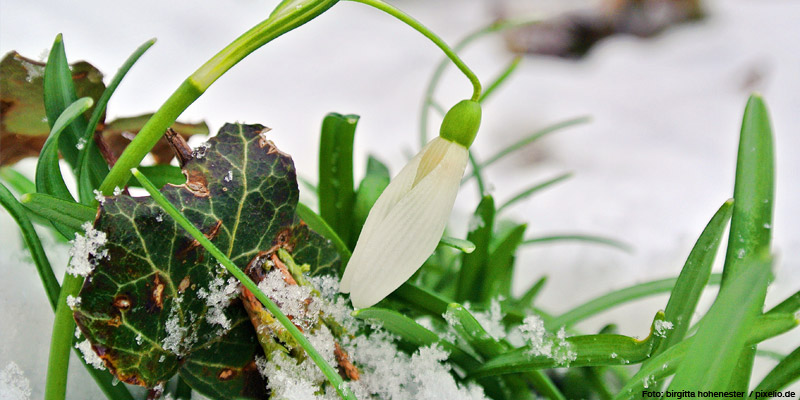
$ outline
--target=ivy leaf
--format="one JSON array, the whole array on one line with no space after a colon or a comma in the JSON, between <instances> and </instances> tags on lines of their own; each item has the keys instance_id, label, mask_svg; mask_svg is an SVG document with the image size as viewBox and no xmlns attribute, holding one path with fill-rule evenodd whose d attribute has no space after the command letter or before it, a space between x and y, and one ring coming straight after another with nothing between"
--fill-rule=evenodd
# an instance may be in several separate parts
<instances>
[{"instance_id":1,"label":"ivy leaf","mask_svg":"<svg viewBox=\"0 0 800 400\"><path fill-rule=\"evenodd\" d=\"M238 286L203 248L162 212L151 198L122 195L108 198L101 205L94 227L108 236L104 247L109 257L89 260L96 265L81 291L81 303L75 310L75 321L96 352L115 376L124 382L152 387L179 373L194 389L214 398L265 397L265 385L255 366L255 356L261 352L253 327L234 291L220 290L229 285ZM205 145L184 160L183 171L187 178L185 185L166 185L160 191L219 248L243 270L258 257L281 248L291 252L297 263L310 265L312 274L335 270L341 261L330 242L309 229L295 214L299 194L293 162L289 156L279 151L264 135L268 129L260 125L227 124ZM223 292L234 292L232 300L215 303L210 299Z\"/></svg>"}]
</instances>

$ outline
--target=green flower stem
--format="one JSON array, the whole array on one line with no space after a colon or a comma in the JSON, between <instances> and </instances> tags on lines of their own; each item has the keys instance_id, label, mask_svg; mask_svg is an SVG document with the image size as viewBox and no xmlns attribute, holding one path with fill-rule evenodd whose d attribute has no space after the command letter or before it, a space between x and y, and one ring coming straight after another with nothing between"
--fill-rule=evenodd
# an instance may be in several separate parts
<instances>
[{"instance_id":1,"label":"green flower stem","mask_svg":"<svg viewBox=\"0 0 800 400\"><path fill-rule=\"evenodd\" d=\"M73 342L73 334L75 327L72 311L66 302L67 296L77 296L83 283L83 277L75 276L65 273L57 303L56 308L51 340L45 391L45 400L65 400L70 353Z\"/></svg>"},{"instance_id":2,"label":"green flower stem","mask_svg":"<svg viewBox=\"0 0 800 400\"><path fill-rule=\"evenodd\" d=\"M475 74L460 58L453 49L448 46L441 38L418 21L407 14L391 5L386 3L381 0L349 0L370 6L385 12L405 23L429 39L441 49L446 55L470 81L473 86L473 92L471 100L476 101L481 98L481 85L479 80Z\"/></svg>"},{"instance_id":3,"label":"green flower stem","mask_svg":"<svg viewBox=\"0 0 800 400\"><path fill-rule=\"evenodd\" d=\"M308 340L272 300L268 298L248 276L242 271L221 251L206 238L204 234L200 231L168 201L148 179L134 167L131 172L153 198L163 209L168 214L196 240L222 265L248 289L282 325L306 352L317 365L343 399L356 399L336 370L325 361Z\"/></svg>"},{"instance_id":4,"label":"green flower stem","mask_svg":"<svg viewBox=\"0 0 800 400\"><path fill-rule=\"evenodd\" d=\"M423 147L428 141L428 127L429 107L436 104L433 97L442 76L447 65L448 58L444 58L436 68L426 88L420 115L420 147ZM527 25L538 23L540 19L532 20L508 21L495 22L472 33L465 37L452 48L457 53L472 42L488 34Z\"/></svg>"},{"instance_id":5,"label":"green flower stem","mask_svg":"<svg viewBox=\"0 0 800 400\"><path fill-rule=\"evenodd\" d=\"M111 195L115 187L124 187L130 178L130 169L136 167L183 111L205 92L207 88L227 71L252 52L281 35L311 20L334 5L339 0L283 0L267 19L243 34L214 56L184 81L142 128L117 161L102 183L100 190L106 195Z\"/></svg>"}]
</instances>

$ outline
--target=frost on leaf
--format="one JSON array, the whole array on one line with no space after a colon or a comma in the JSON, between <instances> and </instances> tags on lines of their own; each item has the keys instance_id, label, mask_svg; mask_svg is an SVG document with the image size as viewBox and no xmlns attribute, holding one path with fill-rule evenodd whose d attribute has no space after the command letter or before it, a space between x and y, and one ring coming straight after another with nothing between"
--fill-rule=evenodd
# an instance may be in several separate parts
<instances>
[{"instance_id":1,"label":"frost on leaf","mask_svg":"<svg viewBox=\"0 0 800 400\"><path fill-rule=\"evenodd\" d=\"M75 309L75 320L96 353L115 376L125 383L153 387L178 373L196 390L212 398L265 398L266 386L257 369L255 356L263 356L253 325L242 305L237 284L219 271L217 261L211 256L151 199L122 194L104 199L92 230L106 235L102 253L89 253L87 260L93 268L80 292L81 302ZM295 214L298 192L295 171L291 158L261 136L264 126L228 124L205 146L202 157L188 158L182 167L187 180L183 185L167 185L160 190L179 210L240 268L244 269L257 255L280 248L287 250L298 263L310 265L312 275L338 268L339 258L329 242L309 229ZM230 170L237 179L225 182Z\"/></svg>"}]
</instances>

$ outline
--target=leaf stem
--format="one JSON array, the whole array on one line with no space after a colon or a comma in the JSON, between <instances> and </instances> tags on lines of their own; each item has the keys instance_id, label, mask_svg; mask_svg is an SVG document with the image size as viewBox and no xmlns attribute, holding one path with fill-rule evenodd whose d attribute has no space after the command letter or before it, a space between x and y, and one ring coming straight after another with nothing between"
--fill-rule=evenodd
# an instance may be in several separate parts
<instances>
[{"instance_id":1,"label":"leaf stem","mask_svg":"<svg viewBox=\"0 0 800 400\"><path fill-rule=\"evenodd\" d=\"M45 400L65 400L70 353L73 341L73 335L75 324L71 308L67 304L67 296L77 296L83 283L83 277L75 276L65 273L62 286L56 306L55 317L52 332L45 390Z\"/></svg>"},{"instance_id":2,"label":"leaf stem","mask_svg":"<svg viewBox=\"0 0 800 400\"><path fill-rule=\"evenodd\" d=\"M200 231L168 201L150 181L134 167L131 172L153 198L163 209L168 214L196 240L222 265L248 289L281 324L306 352L310 358L314 361L332 385L343 399L356 399L336 370L326 362L324 358L317 352L308 340L271 299L265 295L251 279L242 271Z\"/></svg>"},{"instance_id":3,"label":"leaf stem","mask_svg":"<svg viewBox=\"0 0 800 400\"><path fill-rule=\"evenodd\" d=\"M124 187L130 178L131 174L130 169L136 167L183 111L205 92L210 85L236 64L257 49L285 33L313 19L338 2L338 0L285 0L280 3L269 17L240 36L210 59L183 82L142 128L117 161L99 188L106 195L111 195L115 187Z\"/></svg>"},{"instance_id":4,"label":"leaf stem","mask_svg":"<svg viewBox=\"0 0 800 400\"><path fill-rule=\"evenodd\" d=\"M351 1L364 4L375 8L387 13L410 26L429 39L441 49L445 54L471 82L473 87L473 92L471 100L476 101L480 99L482 90L480 81L473 71L465 64L452 48L448 45L437 35L415 19L397 8L380 0L349 0Z\"/></svg>"}]
</instances>

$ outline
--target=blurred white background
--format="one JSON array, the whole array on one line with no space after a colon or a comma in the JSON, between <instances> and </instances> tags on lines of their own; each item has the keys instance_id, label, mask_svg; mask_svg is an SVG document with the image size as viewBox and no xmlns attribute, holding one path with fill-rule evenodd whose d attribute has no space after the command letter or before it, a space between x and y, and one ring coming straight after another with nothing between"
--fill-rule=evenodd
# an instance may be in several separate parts
<instances>
[{"instance_id":1,"label":"blurred white background","mask_svg":"<svg viewBox=\"0 0 800 400\"><path fill-rule=\"evenodd\" d=\"M707 220L732 193L739 125L749 91L743 88L754 75L762 77L750 86L762 93L770 109L776 138L777 180L774 238L776 283L768 294L767 307L800 290L800 191L795 173L800 170L800 73L800 3L774 0L705 1L706 20L673 28L653 40L619 36L601 42L580 62L541 57L526 57L515 74L485 105L482 129L473 148L484 157L536 129L574 116L591 115L594 121L547 137L516 157L487 170L493 193L501 202L530 184L572 170L574 178L513 208L507 215L529 222L528 236L559 232L599 233L628 242L636 249L633 254L589 244L548 244L529 248L519 259L515 289L522 291L544 273L551 278L540 298L541 307L557 313L609 290L652 279L676 276ZM370 152L398 171L410 153L417 151L419 111L424 88L442 54L427 40L395 19L360 4L342 2L319 18L260 49L218 81L180 119L191 121L206 120L213 131L230 121L267 124L278 147L292 155L301 175L316 177L317 136L323 115L331 111L361 115L356 142L358 174ZM185 77L231 40L267 16L277 0L115 2L86 0L80 2L0 0L0 54L15 50L30 58L44 57L57 33L63 33L69 61L88 60L110 78L129 54L145 40L155 37L159 40L129 73L109 105L108 119L154 111ZM22 368L34 388L33 397L41 399L53 316L13 220L3 211L0 215L2 251L0 255L0 369L12 361ZM452 43L494 19L495 1L397 0L398 5ZM622 333L644 337L655 310L666 306L666 295L625 306L580 324L588 332L614 320L620 323ZM465 61L488 83L511 59L500 36L490 36L464 52ZM468 81L450 67L437 97L446 108L472 93ZM97 398L101 396L81 367L72 362L69 398ZM453 224L461 225L478 202L473 185L466 185L458 199ZM515 1L512 8L548 12L597 2ZM800 345L800 335L794 335L765 343L761 348L788 352ZM59 277L66 261L66 248L51 243L48 250ZM759 359L757 382L775 363ZM22 162L21 170L32 174L34 162ZM433 118L431 132L438 130L438 119Z\"/></svg>"}]
</instances>

